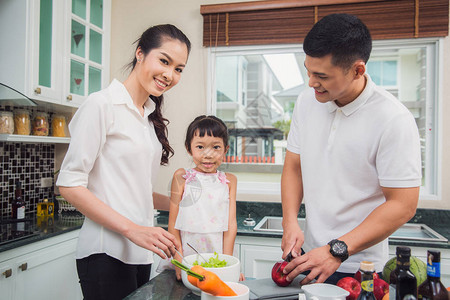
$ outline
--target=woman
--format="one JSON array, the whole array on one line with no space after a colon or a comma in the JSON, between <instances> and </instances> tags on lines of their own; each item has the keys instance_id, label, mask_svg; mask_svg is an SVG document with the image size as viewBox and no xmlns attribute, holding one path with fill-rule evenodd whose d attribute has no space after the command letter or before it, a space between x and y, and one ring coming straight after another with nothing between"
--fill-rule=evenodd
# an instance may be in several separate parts
<instances>
[{"instance_id":1,"label":"woman","mask_svg":"<svg viewBox=\"0 0 450 300\"><path fill-rule=\"evenodd\" d=\"M60 172L57 184L63 197L79 210L86 217L79 236L77 252L77 268L84 299L121 299L149 280L150 270L154 252L163 258L172 256L176 248L180 249L180 245L173 235L161 228L153 226L153 208L169 208L169 197L153 192L153 186L160 164L167 164L169 156L173 154L167 138L166 120L161 113L163 98L162 94L177 84L187 61L190 50L190 40L174 25L159 25L147 29L138 40L134 60L130 63L131 71L124 83L114 80L109 87L88 97L75 114L70 124L71 142Z\"/></svg>"}]
</instances>

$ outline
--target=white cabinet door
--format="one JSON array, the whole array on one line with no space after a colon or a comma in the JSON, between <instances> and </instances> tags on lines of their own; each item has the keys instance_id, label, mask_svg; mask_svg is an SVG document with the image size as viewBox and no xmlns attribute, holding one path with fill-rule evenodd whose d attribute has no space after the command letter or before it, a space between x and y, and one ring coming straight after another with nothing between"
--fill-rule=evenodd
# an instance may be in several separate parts
<instances>
[{"instance_id":1,"label":"white cabinet door","mask_svg":"<svg viewBox=\"0 0 450 300\"><path fill-rule=\"evenodd\" d=\"M75 300L82 299L80 287L78 283L78 279L74 254L76 249L77 240L71 240L60 244L36 251L24 256L17 260L18 272L16 279L16 299L31 300L44 299L60 299Z\"/></svg>"},{"instance_id":2,"label":"white cabinet door","mask_svg":"<svg viewBox=\"0 0 450 300\"><path fill-rule=\"evenodd\" d=\"M252 245L241 245L241 255L244 267L243 269L245 277L256 278L256 279L267 278L271 278L271 271L274 264L281 259L282 253L281 248L277 247L273 247Z\"/></svg>"},{"instance_id":3,"label":"white cabinet door","mask_svg":"<svg viewBox=\"0 0 450 300\"><path fill-rule=\"evenodd\" d=\"M275 238L263 238L243 236L237 236L236 241L240 250L240 259L242 267L242 271L245 277L258 279L271 277L271 271L274 264L281 259L282 255L281 246L281 239Z\"/></svg>"},{"instance_id":4,"label":"white cabinet door","mask_svg":"<svg viewBox=\"0 0 450 300\"><path fill-rule=\"evenodd\" d=\"M78 300L82 299L81 289L78 281L75 258L78 231L74 231L28 245L4 252L0 254L0 270L2 274L10 270L13 272L9 278L4 275L0 278L0 300L36 300L59 299Z\"/></svg>"},{"instance_id":5,"label":"white cabinet door","mask_svg":"<svg viewBox=\"0 0 450 300\"><path fill-rule=\"evenodd\" d=\"M14 264L13 260L9 260L4 262L0 263L0 300L7 300L14 299L14 291L15 287L14 274L15 270L13 270L14 268Z\"/></svg>"},{"instance_id":6,"label":"white cabinet door","mask_svg":"<svg viewBox=\"0 0 450 300\"><path fill-rule=\"evenodd\" d=\"M0 81L32 99L69 106L78 107L90 93L97 91L107 86L109 79L109 56L111 0L61 0L57 1L47 0L1 0L0 5L0 37L2 44L0 48L0 64L2 68L0 75Z\"/></svg>"}]
</instances>

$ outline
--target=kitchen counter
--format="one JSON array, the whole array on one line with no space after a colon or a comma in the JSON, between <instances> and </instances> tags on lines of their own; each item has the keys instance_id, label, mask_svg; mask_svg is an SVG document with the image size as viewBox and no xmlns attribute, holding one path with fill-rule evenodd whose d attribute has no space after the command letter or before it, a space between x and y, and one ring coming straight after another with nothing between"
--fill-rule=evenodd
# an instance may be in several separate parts
<instances>
[{"instance_id":1,"label":"kitchen counter","mask_svg":"<svg viewBox=\"0 0 450 300\"><path fill-rule=\"evenodd\" d=\"M17 222L11 223L6 220L1 220L0 227L1 231L0 248L0 252L9 250L36 242L62 234L81 228L84 218L84 216L76 212L70 212L72 213L57 214L52 218L42 218L38 219L35 214L26 215L24 222Z\"/></svg>"},{"instance_id":2,"label":"kitchen counter","mask_svg":"<svg viewBox=\"0 0 450 300\"><path fill-rule=\"evenodd\" d=\"M165 270L128 296L123 300L145 300L149 299L168 300L181 300L200 299L200 297L192 293L190 289L186 288L181 281L176 281L175 271L171 270Z\"/></svg>"},{"instance_id":3,"label":"kitchen counter","mask_svg":"<svg viewBox=\"0 0 450 300\"><path fill-rule=\"evenodd\" d=\"M282 216L281 203L247 202L237 201L237 223L238 227L237 234L241 236L267 237L272 238L281 238L283 233L253 231L254 226L245 226L243 221L250 215L254 220L256 225L265 216ZM449 240L450 240L450 211L444 210L418 209L415 216L409 223L421 223L425 224ZM450 249L450 242L435 242L397 239L389 238L389 245L401 246ZM168 212L162 212L155 219L155 226L167 228L168 220ZM303 204L297 217L306 217Z\"/></svg>"},{"instance_id":4,"label":"kitchen counter","mask_svg":"<svg viewBox=\"0 0 450 300\"><path fill-rule=\"evenodd\" d=\"M27 216L25 224L25 231L33 233L27 237L22 237L16 240L4 243L10 236L15 224L0 224L1 228L2 239L0 244L0 252L12 249L81 228L84 218L81 214L75 213L68 213L61 215L55 215L53 224L46 224L38 226L38 220L35 215ZM278 238L282 237L282 233L258 232L253 230L254 226L245 226L243 222L249 215L254 219L256 224L265 216L282 216L281 203L262 203L237 201L237 213L238 235L243 236ZM409 223L424 223L437 232L450 240L450 211L444 210L436 210L418 209L415 216ZM450 242L429 242L393 239L389 239L389 245L401 245L413 247L438 248L450 249ZM162 211L154 220L154 225L168 229L168 212ZM299 213L299 217L305 217L303 205Z\"/></svg>"}]
</instances>

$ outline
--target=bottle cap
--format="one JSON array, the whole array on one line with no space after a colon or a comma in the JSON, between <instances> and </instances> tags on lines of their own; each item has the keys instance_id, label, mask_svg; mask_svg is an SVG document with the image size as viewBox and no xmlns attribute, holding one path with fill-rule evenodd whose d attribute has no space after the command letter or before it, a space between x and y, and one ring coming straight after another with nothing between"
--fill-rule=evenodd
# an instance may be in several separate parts
<instances>
[{"instance_id":1,"label":"bottle cap","mask_svg":"<svg viewBox=\"0 0 450 300\"><path fill-rule=\"evenodd\" d=\"M20 181L16 181L15 186L16 184L16 189L21 189L21 182Z\"/></svg>"},{"instance_id":2,"label":"bottle cap","mask_svg":"<svg viewBox=\"0 0 450 300\"><path fill-rule=\"evenodd\" d=\"M399 256L397 255L404 256L410 256L411 254L411 249L408 247L402 247L400 246L396 248L396 255Z\"/></svg>"},{"instance_id":3,"label":"bottle cap","mask_svg":"<svg viewBox=\"0 0 450 300\"><path fill-rule=\"evenodd\" d=\"M48 199L46 198L42 201L45 203L49 202L48 201Z\"/></svg>"},{"instance_id":4,"label":"bottle cap","mask_svg":"<svg viewBox=\"0 0 450 300\"><path fill-rule=\"evenodd\" d=\"M375 270L374 263L369 261L363 261L360 263L360 267L361 271L370 272L376 271Z\"/></svg>"}]
</instances>

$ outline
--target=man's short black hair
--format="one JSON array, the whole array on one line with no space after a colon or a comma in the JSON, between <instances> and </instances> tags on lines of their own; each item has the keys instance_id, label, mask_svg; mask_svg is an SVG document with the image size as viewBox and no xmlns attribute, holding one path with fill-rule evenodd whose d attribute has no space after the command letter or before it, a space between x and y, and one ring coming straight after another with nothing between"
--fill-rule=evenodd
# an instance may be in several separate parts
<instances>
[{"instance_id":1,"label":"man's short black hair","mask_svg":"<svg viewBox=\"0 0 450 300\"><path fill-rule=\"evenodd\" d=\"M370 33L366 25L360 19L353 15L340 13L342 14L331 14L326 16L315 24L304 39L303 48L307 56L315 57L323 57L329 54L332 54L332 63L345 69L350 68L355 61L360 59L367 63L372 49L372 41Z\"/></svg>"}]
</instances>

